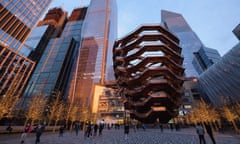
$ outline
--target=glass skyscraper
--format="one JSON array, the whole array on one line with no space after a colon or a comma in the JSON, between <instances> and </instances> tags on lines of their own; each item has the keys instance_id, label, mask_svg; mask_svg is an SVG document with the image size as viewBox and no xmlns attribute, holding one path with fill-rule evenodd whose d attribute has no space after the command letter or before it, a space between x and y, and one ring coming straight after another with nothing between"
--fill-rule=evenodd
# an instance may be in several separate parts
<instances>
[{"instance_id":1,"label":"glass skyscraper","mask_svg":"<svg viewBox=\"0 0 240 144\"><path fill-rule=\"evenodd\" d=\"M90 111L93 104L93 96L95 89L95 85L100 84L104 85L104 83L110 80L114 80L112 65L112 48L114 41L117 37L117 8L115 0L103 0L100 2L97 0L92 0L88 8L86 17L84 21L82 35L82 39L75 71L74 76L72 79L70 89L68 96L71 97L74 102L78 102L81 107Z\"/></svg>"},{"instance_id":2,"label":"glass skyscraper","mask_svg":"<svg viewBox=\"0 0 240 144\"><path fill-rule=\"evenodd\" d=\"M184 58L183 67L184 65L185 71L185 77L198 77L199 75L192 63L194 58L194 53L199 51L199 50L203 45L202 43L185 20L183 16L180 14L164 10L162 10L161 13L162 24L170 31L177 36L180 40L180 45L182 48L182 54Z\"/></svg>"},{"instance_id":3,"label":"glass skyscraper","mask_svg":"<svg viewBox=\"0 0 240 144\"><path fill-rule=\"evenodd\" d=\"M82 28L83 21L86 13L87 8L79 8L74 10L66 22L67 18L66 12L62 13L60 20L55 22L59 22L59 27L62 27L62 30L55 27L58 32L63 31L60 33L56 33L56 31L53 32L52 39L48 42L46 47L41 58L34 71L24 93L24 103L27 103L34 95L39 94L45 96L50 97L52 92L55 91L61 92L63 95L67 91L69 79L72 72L75 66L78 55L78 50L80 43ZM55 8L48 11L50 11L45 17L46 21L43 20L40 24L52 25L53 24L48 22L54 20L55 16L52 16L51 11L54 10L55 12L59 12L59 8ZM44 27L40 25L38 28L42 29Z\"/></svg>"},{"instance_id":4,"label":"glass skyscraper","mask_svg":"<svg viewBox=\"0 0 240 144\"><path fill-rule=\"evenodd\" d=\"M24 48L22 46L24 42L28 36L31 32L31 31L47 8L52 0L37 1L31 0L10 0L12 1L6 0L2 0L0 4L0 13L1 11L0 20L0 96L4 95L8 92L10 87L14 94L14 95L19 96L23 90L24 86L25 86L30 75L35 65L35 62L28 58L26 56ZM16 81L22 81L20 83Z\"/></svg>"}]
</instances>

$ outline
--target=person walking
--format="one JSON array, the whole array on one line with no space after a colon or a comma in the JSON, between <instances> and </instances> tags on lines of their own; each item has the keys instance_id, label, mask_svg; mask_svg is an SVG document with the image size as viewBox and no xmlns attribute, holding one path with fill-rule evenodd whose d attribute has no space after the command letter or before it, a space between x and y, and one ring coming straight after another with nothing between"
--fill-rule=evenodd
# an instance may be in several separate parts
<instances>
[{"instance_id":1,"label":"person walking","mask_svg":"<svg viewBox=\"0 0 240 144\"><path fill-rule=\"evenodd\" d=\"M129 124L127 123L125 123L124 128L125 140L129 139L128 138L129 130Z\"/></svg>"},{"instance_id":2,"label":"person walking","mask_svg":"<svg viewBox=\"0 0 240 144\"><path fill-rule=\"evenodd\" d=\"M216 142L214 138L212 129L210 124L209 123L205 123L205 127L207 132L211 139L213 144L216 144Z\"/></svg>"},{"instance_id":3,"label":"person walking","mask_svg":"<svg viewBox=\"0 0 240 144\"><path fill-rule=\"evenodd\" d=\"M80 126L78 122L76 122L74 126L74 131L75 129L76 136L78 136L78 131L79 133Z\"/></svg>"},{"instance_id":4,"label":"person walking","mask_svg":"<svg viewBox=\"0 0 240 144\"><path fill-rule=\"evenodd\" d=\"M98 135L97 134L98 126L96 123L94 126L94 136Z\"/></svg>"},{"instance_id":5,"label":"person walking","mask_svg":"<svg viewBox=\"0 0 240 144\"><path fill-rule=\"evenodd\" d=\"M21 135L21 144L24 144L26 138L28 133L30 133L31 129L31 125L28 123L24 128L23 133Z\"/></svg>"},{"instance_id":6,"label":"person walking","mask_svg":"<svg viewBox=\"0 0 240 144\"><path fill-rule=\"evenodd\" d=\"M39 144L40 142L40 137L42 134L44 127L40 124L36 127L35 131L36 129L36 139L35 144Z\"/></svg>"},{"instance_id":7,"label":"person walking","mask_svg":"<svg viewBox=\"0 0 240 144\"><path fill-rule=\"evenodd\" d=\"M196 127L196 131L199 137L200 144L206 144L205 138L204 137L204 133L205 133L203 128L201 124L199 122Z\"/></svg>"},{"instance_id":8,"label":"person walking","mask_svg":"<svg viewBox=\"0 0 240 144\"><path fill-rule=\"evenodd\" d=\"M85 137L90 137L92 134L92 128L90 120L87 124L86 128Z\"/></svg>"},{"instance_id":9,"label":"person walking","mask_svg":"<svg viewBox=\"0 0 240 144\"><path fill-rule=\"evenodd\" d=\"M64 125L62 125L61 127L60 125L59 132L59 137L63 137L64 129Z\"/></svg>"},{"instance_id":10,"label":"person walking","mask_svg":"<svg viewBox=\"0 0 240 144\"><path fill-rule=\"evenodd\" d=\"M105 122L103 118L100 122L99 131L99 136L102 135L102 131L104 128Z\"/></svg>"}]
</instances>

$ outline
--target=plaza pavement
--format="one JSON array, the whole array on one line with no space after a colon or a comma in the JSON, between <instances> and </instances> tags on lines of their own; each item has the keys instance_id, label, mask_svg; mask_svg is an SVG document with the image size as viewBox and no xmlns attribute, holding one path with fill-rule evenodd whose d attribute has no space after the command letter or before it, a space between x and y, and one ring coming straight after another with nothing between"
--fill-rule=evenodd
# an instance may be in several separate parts
<instances>
[{"instance_id":1,"label":"plaza pavement","mask_svg":"<svg viewBox=\"0 0 240 144\"><path fill-rule=\"evenodd\" d=\"M64 131L63 137L59 137L58 132L52 133L54 132L44 132L41 137L41 141L40 144L199 144L198 137L194 128L185 128L178 131L166 129L162 132L158 129L148 129L145 131L138 129L136 133L131 128L127 140L124 139L124 134L123 129L116 130L114 129L109 130L104 128L102 136L92 136L89 138L84 138L82 130L77 137L74 131ZM240 144L240 139L239 135L234 135L218 133L214 133L215 138L217 144ZM0 144L20 144L20 133L13 134L0 134ZM35 144L35 135L36 134L32 133L28 135L25 144ZM205 134L205 138L208 144L212 144L211 140L207 134Z\"/></svg>"}]
</instances>

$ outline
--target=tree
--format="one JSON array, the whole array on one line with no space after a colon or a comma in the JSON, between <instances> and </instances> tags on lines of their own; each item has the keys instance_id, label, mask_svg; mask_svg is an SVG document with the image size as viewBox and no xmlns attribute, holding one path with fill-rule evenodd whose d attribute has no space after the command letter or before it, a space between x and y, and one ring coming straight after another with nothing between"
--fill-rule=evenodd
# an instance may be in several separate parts
<instances>
[{"instance_id":1,"label":"tree","mask_svg":"<svg viewBox=\"0 0 240 144\"><path fill-rule=\"evenodd\" d=\"M55 112L55 122L53 131L55 132L55 128L56 128L58 122L63 119L64 115L64 104L63 103L59 101L56 107L57 107L57 108Z\"/></svg>"},{"instance_id":2,"label":"tree","mask_svg":"<svg viewBox=\"0 0 240 144\"><path fill-rule=\"evenodd\" d=\"M238 132L239 131L237 126L235 122L235 121L238 117L236 113L232 110L225 104L223 105L221 111L222 109L222 115L228 122L232 123L233 126L236 132L237 131Z\"/></svg>"},{"instance_id":3,"label":"tree","mask_svg":"<svg viewBox=\"0 0 240 144\"><path fill-rule=\"evenodd\" d=\"M211 106L203 101L200 101L196 103L195 107L191 110L189 116L188 114L187 119L188 123L194 123L194 124L207 122L208 123L212 123L217 121L218 123L220 120L220 118L218 112Z\"/></svg>"},{"instance_id":4,"label":"tree","mask_svg":"<svg viewBox=\"0 0 240 144\"><path fill-rule=\"evenodd\" d=\"M38 95L35 95L29 103L29 107L26 117L25 126L29 119L30 121L31 119L31 124L35 124L33 123L37 120L42 120L45 107L47 99L45 98L46 97L40 94L36 94Z\"/></svg>"},{"instance_id":5,"label":"tree","mask_svg":"<svg viewBox=\"0 0 240 144\"><path fill-rule=\"evenodd\" d=\"M60 92L57 92L56 95L56 99L51 100L53 101L53 104L49 106L51 108L49 110L50 114L48 118L48 126L49 126L56 115L56 112L58 109L60 101Z\"/></svg>"},{"instance_id":6,"label":"tree","mask_svg":"<svg viewBox=\"0 0 240 144\"><path fill-rule=\"evenodd\" d=\"M17 89L17 83L19 82L13 82L12 88L7 91L1 98L0 96L0 119L1 119L5 117L10 118L14 116L14 109L17 104L19 100L19 94L16 93Z\"/></svg>"}]
</instances>

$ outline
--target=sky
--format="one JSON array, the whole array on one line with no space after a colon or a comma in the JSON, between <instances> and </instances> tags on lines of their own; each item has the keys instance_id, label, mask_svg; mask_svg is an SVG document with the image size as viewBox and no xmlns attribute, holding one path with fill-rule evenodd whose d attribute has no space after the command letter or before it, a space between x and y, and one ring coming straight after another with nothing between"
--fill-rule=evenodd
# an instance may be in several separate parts
<instances>
[{"instance_id":1,"label":"sky","mask_svg":"<svg viewBox=\"0 0 240 144\"><path fill-rule=\"evenodd\" d=\"M117 0L118 12L118 39L126 35L130 32L133 31L141 25L146 24L153 24L161 22L161 10L166 10L174 12L181 14L206 47L217 49L222 56L225 54L234 46L239 42L235 36L232 31L240 22L240 12L239 8L240 4L240 0ZM54 0L49 8L57 7L61 7L65 10L70 14L74 8L85 6L89 4L90 0Z\"/></svg>"}]
</instances>

